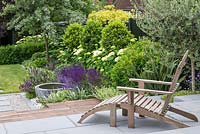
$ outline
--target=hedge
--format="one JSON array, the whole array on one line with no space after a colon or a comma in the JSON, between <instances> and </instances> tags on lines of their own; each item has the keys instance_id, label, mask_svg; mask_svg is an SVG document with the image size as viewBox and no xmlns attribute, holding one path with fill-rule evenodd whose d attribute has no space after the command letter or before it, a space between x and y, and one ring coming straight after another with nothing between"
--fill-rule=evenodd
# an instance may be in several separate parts
<instances>
[{"instance_id":1,"label":"hedge","mask_svg":"<svg viewBox=\"0 0 200 134\"><path fill-rule=\"evenodd\" d=\"M31 58L32 54L36 53L37 52L41 52L45 50L44 45L43 43L29 43L31 44L26 45L28 44L13 45L3 46L0 47L0 65L7 64L15 64L19 63L19 64L23 62L23 61L28 59Z\"/></svg>"}]
</instances>

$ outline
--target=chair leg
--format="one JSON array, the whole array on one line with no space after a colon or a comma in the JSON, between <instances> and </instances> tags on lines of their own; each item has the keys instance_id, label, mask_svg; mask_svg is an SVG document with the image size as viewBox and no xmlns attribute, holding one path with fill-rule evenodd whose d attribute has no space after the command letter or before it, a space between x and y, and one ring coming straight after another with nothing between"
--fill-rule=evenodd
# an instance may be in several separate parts
<instances>
[{"instance_id":1,"label":"chair leg","mask_svg":"<svg viewBox=\"0 0 200 134\"><path fill-rule=\"evenodd\" d=\"M171 107L170 106L169 111L173 112L177 114L179 114L185 117L195 121L198 122L198 118L193 114L187 112L173 107Z\"/></svg>"},{"instance_id":2,"label":"chair leg","mask_svg":"<svg viewBox=\"0 0 200 134\"><path fill-rule=\"evenodd\" d=\"M130 105L129 104L128 111L128 128L135 128L135 124L134 113L134 107Z\"/></svg>"},{"instance_id":3,"label":"chair leg","mask_svg":"<svg viewBox=\"0 0 200 134\"><path fill-rule=\"evenodd\" d=\"M110 126L112 127L116 127L116 117L117 119L116 113L117 107L116 109L116 104L112 104L111 106L110 113Z\"/></svg>"},{"instance_id":4,"label":"chair leg","mask_svg":"<svg viewBox=\"0 0 200 134\"><path fill-rule=\"evenodd\" d=\"M160 119L160 120L170 124L173 125L178 126L176 127L183 128L190 127L190 126L181 122L171 118L165 116L161 118Z\"/></svg>"}]
</instances>

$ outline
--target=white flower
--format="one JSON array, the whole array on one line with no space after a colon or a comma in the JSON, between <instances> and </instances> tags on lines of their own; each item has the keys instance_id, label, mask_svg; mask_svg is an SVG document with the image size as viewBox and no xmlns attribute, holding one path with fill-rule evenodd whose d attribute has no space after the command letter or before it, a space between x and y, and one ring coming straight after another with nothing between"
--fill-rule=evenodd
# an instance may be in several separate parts
<instances>
[{"instance_id":1,"label":"white flower","mask_svg":"<svg viewBox=\"0 0 200 134\"><path fill-rule=\"evenodd\" d=\"M116 57L114 60L116 63L119 59L119 57Z\"/></svg>"},{"instance_id":2,"label":"white flower","mask_svg":"<svg viewBox=\"0 0 200 134\"><path fill-rule=\"evenodd\" d=\"M122 53L126 50L124 49L120 49L117 54L118 55L124 54Z\"/></svg>"},{"instance_id":3,"label":"white flower","mask_svg":"<svg viewBox=\"0 0 200 134\"><path fill-rule=\"evenodd\" d=\"M64 53L64 51L62 50L58 51L61 53Z\"/></svg>"},{"instance_id":4,"label":"white flower","mask_svg":"<svg viewBox=\"0 0 200 134\"><path fill-rule=\"evenodd\" d=\"M116 54L114 52L110 52L108 55L104 56L101 60L103 61L107 61L108 59L109 58L114 55Z\"/></svg>"},{"instance_id":5,"label":"white flower","mask_svg":"<svg viewBox=\"0 0 200 134\"><path fill-rule=\"evenodd\" d=\"M100 60L105 61L107 60L107 56L103 57L102 58L102 59Z\"/></svg>"},{"instance_id":6,"label":"white flower","mask_svg":"<svg viewBox=\"0 0 200 134\"><path fill-rule=\"evenodd\" d=\"M110 52L107 56L108 58L116 54L114 52Z\"/></svg>"},{"instance_id":7,"label":"white flower","mask_svg":"<svg viewBox=\"0 0 200 134\"><path fill-rule=\"evenodd\" d=\"M19 44L20 42L21 41L17 41L16 44Z\"/></svg>"},{"instance_id":8,"label":"white flower","mask_svg":"<svg viewBox=\"0 0 200 134\"><path fill-rule=\"evenodd\" d=\"M138 39L134 38L133 38L129 41L134 42Z\"/></svg>"},{"instance_id":9,"label":"white flower","mask_svg":"<svg viewBox=\"0 0 200 134\"><path fill-rule=\"evenodd\" d=\"M93 57L95 57L101 54L102 52L103 51L96 50L94 51L93 52Z\"/></svg>"},{"instance_id":10,"label":"white flower","mask_svg":"<svg viewBox=\"0 0 200 134\"><path fill-rule=\"evenodd\" d=\"M83 50L83 48L80 48L75 51L74 55L79 55Z\"/></svg>"}]
</instances>

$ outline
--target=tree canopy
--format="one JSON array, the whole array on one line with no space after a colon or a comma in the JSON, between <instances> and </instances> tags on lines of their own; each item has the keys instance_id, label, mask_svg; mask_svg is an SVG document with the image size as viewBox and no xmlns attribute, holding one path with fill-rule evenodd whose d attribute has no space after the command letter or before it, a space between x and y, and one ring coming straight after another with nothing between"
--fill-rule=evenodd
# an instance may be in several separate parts
<instances>
[{"instance_id":1,"label":"tree canopy","mask_svg":"<svg viewBox=\"0 0 200 134\"><path fill-rule=\"evenodd\" d=\"M68 24L70 23L77 22L81 23L85 21L87 15L91 10L93 8L91 0L39 0L15 0L15 4L7 4L5 8L4 7L3 15L13 14L13 16L11 20L10 20L8 24L8 28L14 28L18 31L23 32L28 32L31 34L35 34L44 32L48 32L48 31L53 29L56 23L57 24L64 23Z\"/></svg>"},{"instance_id":2,"label":"tree canopy","mask_svg":"<svg viewBox=\"0 0 200 134\"><path fill-rule=\"evenodd\" d=\"M38 34L42 34L44 38L46 50L46 54L47 62L47 64L49 60L48 49L49 39L55 37L57 30L56 26L62 24L69 24L75 22L83 23L86 19L86 17L92 9L93 8L93 4L92 0L15 0L13 4L7 4L3 10L2 16L13 15L11 19L7 24L9 29L10 29L14 28L17 32L18 31L22 33L28 33L32 35Z\"/></svg>"}]
</instances>

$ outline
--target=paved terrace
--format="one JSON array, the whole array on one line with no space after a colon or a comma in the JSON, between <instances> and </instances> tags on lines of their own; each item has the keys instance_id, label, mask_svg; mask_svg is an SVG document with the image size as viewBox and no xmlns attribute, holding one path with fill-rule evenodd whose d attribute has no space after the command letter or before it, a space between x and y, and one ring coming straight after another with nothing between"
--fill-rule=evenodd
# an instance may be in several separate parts
<instances>
[{"instance_id":1,"label":"paved terrace","mask_svg":"<svg viewBox=\"0 0 200 134\"><path fill-rule=\"evenodd\" d=\"M155 134L171 134L169 133L178 134L199 134L200 128L200 123L194 122L185 118L169 112L168 115L179 120L192 126L192 127L188 128L180 129L162 122L153 119L147 118L139 118L136 116L135 124L136 128L135 129L127 128L127 117L120 116L122 111L118 110L118 120L116 128L109 127L109 112L107 111L103 112L99 112L91 116L82 123L84 124L78 124L77 122L81 114L70 115L50 117L48 118L28 120L12 122L0 123L0 134L66 134L70 133L77 134L121 134L148 134L146 133ZM173 105L184 110L194 113L200 119L200 95L189 95L191 96L177 97L176 101Z\"/></svg>"}]
</instances>

